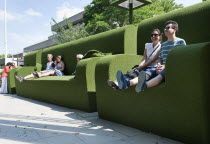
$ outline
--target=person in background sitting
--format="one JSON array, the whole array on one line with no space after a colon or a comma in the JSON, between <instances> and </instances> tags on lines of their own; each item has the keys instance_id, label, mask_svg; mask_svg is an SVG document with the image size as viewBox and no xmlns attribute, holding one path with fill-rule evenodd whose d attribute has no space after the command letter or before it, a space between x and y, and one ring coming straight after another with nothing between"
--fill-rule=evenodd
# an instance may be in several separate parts
<instances>
[{"instance_id":1,"label":"person in background sitting","mask_svg":"<svg viewBox=\"0 0 210 144\"><path fill-rule=\"evenodd\" d=\"M82 60L83 57L85 57L81 54L77 54L76 57L77 64L80 60ZM76 75L76 69L75 72L72 73L72 75Z\"/></svg>"},{"instance_id":2,"label":"person in background sitting","mask_svg":"<svg viewBox=\"0 0 210 144\"><path fill-rule=\"evenodd\" d=\"M48 54L47 56L48 62L46 65L46 70L39 72L37 73L42 74L52 71L54 71L54 66L55 68L53 60L53 55L52 54ZM24 77L21 77L15 76L18 81L19 79L19 82L23 82L24 80L32 78L37 77L37 74L35 73L33 73Z\"/></svg>"},{"instance_id":3,"label":"person in background sitting","mask_svg":"<svg viewBox=\"0 0 210 144\"><path fill-rule=\"evenodd\" d=\"M54 63L55 65L55 69L52 71L51 71L44 73L36 73L36 78L44 77L51 76L64 76L64 71L65 65L62 59L64 58L61 56L57 56L56 58L56 62Z\"/></svg>"}]
</instances>

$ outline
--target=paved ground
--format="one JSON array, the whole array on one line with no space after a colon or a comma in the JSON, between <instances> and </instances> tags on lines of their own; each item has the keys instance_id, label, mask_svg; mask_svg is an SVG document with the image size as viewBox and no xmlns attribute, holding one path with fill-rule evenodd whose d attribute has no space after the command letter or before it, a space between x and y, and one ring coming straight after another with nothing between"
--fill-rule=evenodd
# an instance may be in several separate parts
<instances>
[{"instance_id":1,"label":"paved ground","mask_svg":"<svg viewBox=\"0 0 210 144\"><path fill-rule=\"evenodd\" d=\"M76 110L66 108L41 102L20 97L13 95L4 95L0 94L0 144L24 144L28 143L39 144L182 144L177 142L164 138L151 134L146 133L139 130L135 129L111 122L103 120L98 118L97 113L87 113Z\"/></svg>"}]
</instances>

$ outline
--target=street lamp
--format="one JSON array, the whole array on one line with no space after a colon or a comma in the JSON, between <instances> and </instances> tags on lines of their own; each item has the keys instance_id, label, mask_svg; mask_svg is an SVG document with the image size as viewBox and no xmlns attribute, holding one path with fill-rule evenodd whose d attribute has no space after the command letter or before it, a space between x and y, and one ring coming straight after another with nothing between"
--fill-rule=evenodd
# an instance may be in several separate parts
<instances>
[{"instance_id":1,"label":"street lamp","mask_svg":"<svg viewBox=\"0 0 210 144\"><path fill-rule=\"evenodd\" d=\"M129 24L132 24L133 22L133 10L134 10L141 7L145 6L152 3L152 1L150 0L110 0L112 6L113 6L127 10L129 10Z\"/></svg>"},{"instance_id":2,"label":"street lamp","mask_svg":"<svg viewBox=\"0 0 210 144\"><path fill-rule=\"evenodd\" d=\"M4 39L5 53L5 66L7 62L7 13L6 9L7 11L6 7L7 9L6 4L6 0L4 2L4 11L5 9L4 14Z\"/></svg>"}]
</instances>

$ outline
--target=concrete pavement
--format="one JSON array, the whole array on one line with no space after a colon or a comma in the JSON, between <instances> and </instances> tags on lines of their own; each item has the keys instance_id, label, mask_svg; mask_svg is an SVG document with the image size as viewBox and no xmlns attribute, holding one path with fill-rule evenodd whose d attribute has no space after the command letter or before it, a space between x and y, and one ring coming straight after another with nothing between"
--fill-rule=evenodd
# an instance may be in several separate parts
<instances>
[{"instance_id":1,"label":"concrete pavement","mask_svg":"<svg viewBox=\"0 0 210 144\"><path fill-rule=\"evenodd\" d=\"M98 113L88 113L80 111L62 107L21 97L14 95L8 95L0 94L0 144L26 144L30 143L37 144L181 144L181 143L161 137L151 134L143 132L139 130L115 123L104 120L98 118Z\"/></svg>"}]
</instances>

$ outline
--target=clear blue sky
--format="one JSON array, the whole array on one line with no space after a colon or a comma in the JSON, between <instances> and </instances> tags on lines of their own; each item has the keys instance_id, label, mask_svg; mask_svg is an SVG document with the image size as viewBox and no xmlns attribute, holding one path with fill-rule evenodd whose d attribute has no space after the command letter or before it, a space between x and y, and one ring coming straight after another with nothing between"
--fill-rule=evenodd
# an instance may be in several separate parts
<instances>
[{"instance_id":1,"label":"clear blue sky","mask_svg":"<svg viewBox=\"0 0 210 144\"><path fill-rule=\"evenodd\" d=\"M21 53L25 47L32 45L47 39L51 35L52 35L50 22L52 22L51 19L52 18L56 19L59 23L64 17L69 17L83 10L84 6L88 5L92 0L7 0L7 8L8 30L8 49L9 53L15 54L17 53ZM4 54L4 38L3 40L4 34L4 23L3 19L4 9L4 0L0 0L0 54ZM174 0L178 3L182 3L185 6L187 6L201 2L203 0Z\"/></svg>"}]
</instances>

